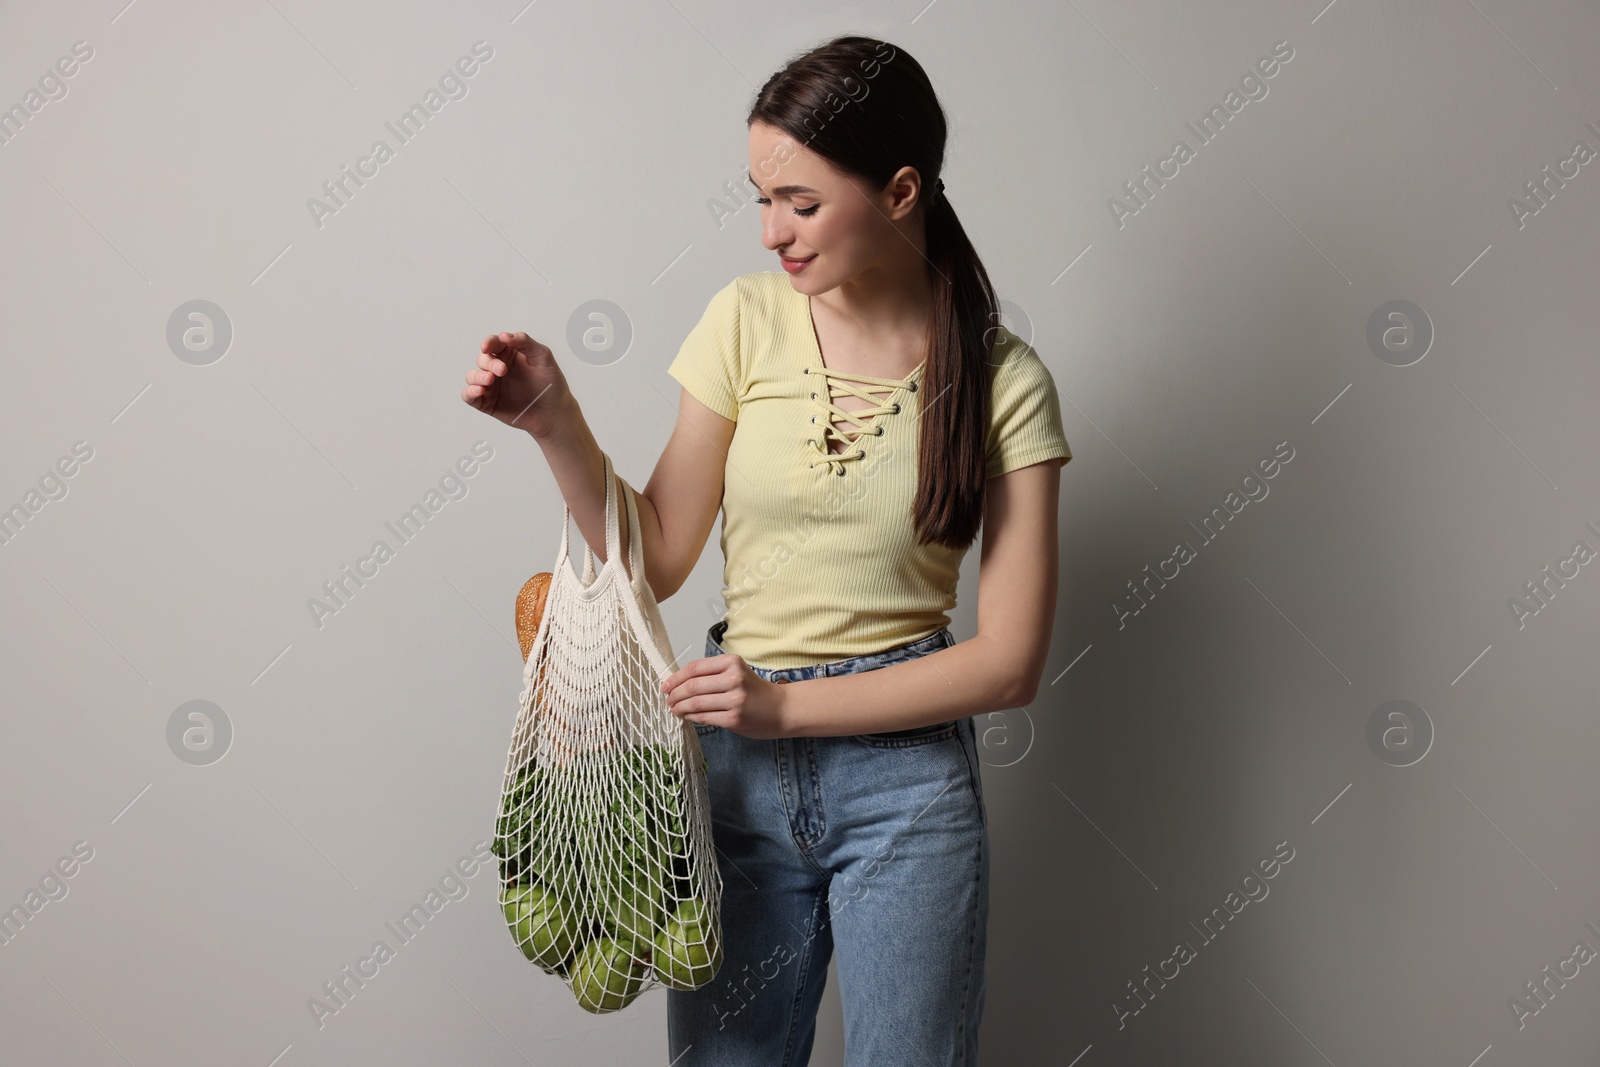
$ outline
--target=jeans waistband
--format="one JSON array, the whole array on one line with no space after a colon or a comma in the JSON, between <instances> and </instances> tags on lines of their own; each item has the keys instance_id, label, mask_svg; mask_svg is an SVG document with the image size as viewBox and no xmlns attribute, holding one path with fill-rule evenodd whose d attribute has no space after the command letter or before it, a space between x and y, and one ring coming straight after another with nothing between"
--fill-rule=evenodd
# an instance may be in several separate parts
<instances>
[{"instance_id":1,"label":"jeans waistband","mask_svg":"<svg viewBox=\"0 0 1600 1067\"><path fill-rule=\"evenodd\" d=\"M748 664L755 673L764 680L790 682L822 677L856 673L919 657L951 646L956 643L948 628L944 627L927 636L912 642L878 652L805 666L789 668L770 669ZM708 629L708 646L716 650L715 655L726 652L720 642L728 626L727 620L723 618Z\"/></svg>"}]
</instances>

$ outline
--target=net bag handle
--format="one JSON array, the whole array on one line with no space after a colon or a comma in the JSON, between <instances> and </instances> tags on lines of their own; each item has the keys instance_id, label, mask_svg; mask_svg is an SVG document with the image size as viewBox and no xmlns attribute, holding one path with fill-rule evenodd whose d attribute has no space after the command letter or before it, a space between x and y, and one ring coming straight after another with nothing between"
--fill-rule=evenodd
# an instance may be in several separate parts
<instances>
[{"instance_id":1,"label":"net bag handle","mask_svg":"<svg viewBox=\"0 0 1600 1067\"><path fill-rule=\"evenodd\" d=\"M608 564L621 557L619 504L616 498L614 469L610 455L603 452L605 483L606 547ZM629 556L629 570L636 580L643 566L636 505L630 492L627 500L630 533ZM557 567L569 565L571 510L563 497L563 519L561 543L556 563ZM597 576L596 562L591 547L584 543L585 564L582 584L586 587L592 585Z\"/></svg>"},{"instance_id":2,"label":"net bag handle","mask_svg":"<svg viewBox=\"0 0 1600 1067\"><path fill-rule=\"evenodd\" d=\"M629 542L628 557L628 579L637 597L641 592L645 581L644 568L642 527L638 515L638 511L634 493L624 480ZM608 558L616 558L609 555L613 550L608 544Z\"/></svg>"}]
</instances>

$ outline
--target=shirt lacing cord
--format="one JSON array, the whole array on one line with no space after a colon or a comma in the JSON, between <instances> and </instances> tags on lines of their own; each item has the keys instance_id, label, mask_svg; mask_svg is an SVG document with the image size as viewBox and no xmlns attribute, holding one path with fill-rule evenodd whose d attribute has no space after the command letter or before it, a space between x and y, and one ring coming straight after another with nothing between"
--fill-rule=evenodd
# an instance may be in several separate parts
<instances>
[{"instance_id":1,"label":"shirt lacing cord","mask_svg":"<svg viewBox=\"0 0 1600 1067\"><path fill-rule=\"evenodd\" d=\"M857 440L864 435L882 436L883 426L868 427L866 420L876 416L899 413L900 404L883 404L883 398L871 395L871 390L893 390L903 386L912 391L916 390L916 382L834 371L819 367L815 372L822 375L828 394L825 399L816 392L811 393L811 399L824 409L823 430L821 437L808 440L819 458L807 465L814 468L819 461L827 463L832 473L843 476L845 461L864 456ZM831 400L848 394L873 402L877 405L848 411L835 405ZM849 437L833 424L835 416L841 416L856 425L855 433ZM852 447L836 454L828 450L829 440L837 440ZM806 368L805 373L812 374L813 368ZM815 414L811 423L819 424Z\"/></svg>"}]
</instances>

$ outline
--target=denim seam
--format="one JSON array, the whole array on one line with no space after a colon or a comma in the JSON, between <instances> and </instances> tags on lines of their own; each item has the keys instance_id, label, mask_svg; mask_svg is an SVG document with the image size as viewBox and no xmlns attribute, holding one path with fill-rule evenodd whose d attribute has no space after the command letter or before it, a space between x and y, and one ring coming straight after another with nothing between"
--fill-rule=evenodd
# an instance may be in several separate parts
<instances>
[{"instance_id":1,"label":"denim seam","mask_svg":"<svg viewBox=\"0 0 1600 1067\"><path fill-rule=\"evenodd\" d=\"M973 1002L973 979L976 935L982 898L982 867L988 845L986 812L976 777L979 771L974 723L974 736L970 740L962 733L962 746L968 756L969 779L980 816L980 828L977 838L976 861L973 865L973 905L969 915L969 932L966 973L963 994L962 1019L959 1027L958 1064L962 1067L970 1067L967 1058L968 1041L966 1032L975 1006Z\"/></svg>"},{"instance_id":2,"label":"denim seam","mask_svg":"<svg viewBox=\"0 0 1600 1067\"><path fill-rule=\"evenodd\" d=\"M964 735L962 739L963 748L967 756L969 775L969 784L979 811L982 825L987 829L987 817L980 784L981 763L976 746L975 723L973 723L973 736L970 743Z\"/></svg>"},{"instance_id":3,"label":"denim seam","mask_svg":"<svg viewBox=\"0 0 1600 1067\"><path fill-rule=\"evenodd\" d=\"M985 839L981 833L978 838L977 861L973 865L973 904L969 911L969 933L966 957L966 966L961 1014L957 1030L957 1067L969 1067L967 1056L967 1029L970 1019L976 935L981 898L981 863Z\"/></svg>"},{"instance_id":4,"label":"denim seam","mask_svg":"<svg viewBox=\"0 0 1600 1067\"><path fill-rule=\"evenodd\" d=\"M854 740L870 748L893 749L916 747L949 740L959 733L960 721L958 718L945 728L902 738L886 738L873 734L851 735Z\"/></svg>"},{"instance_id":5,"label":"denim seam","mask_svg":"<svg viewBox=\"0 0 1600 1067\"><path fill-rule=\"evenodd\" d=\"M816 825L813 839L803 846L809 858L810 850L822 841L826 834L827 828L826 814L823 803L823 794L819 763L816 757L814 744L808 739L802 738L799 743L805 747L807 765L812 785L813 804Z\"/></svg>"},{"instance_id":6,"label":"denim seam","mask_svg":"<svg viewBox=\"0 0 1600 1067\"><path fill-rule=\"evenodd\" d=\"M776 771L778 775L780 798L788 825L790 839L802 859L816 872L825 876L831 873L817 863L810 849L795 833L794 820L796 812L790 805L788 784L796 777L787 769L788 761L785 757L784 739L772 739L767 742L771 747Z\"/></svg>"},{"instance_id":7,"label":"denim seam","mask_svg":"<svg viewBox=\"0 0 1600 1067\"><path fill-rule=\"evenodd\" d=\"M794 997L791 1003L781 1067L788 1067L794 1051L800 1008L812 959L812 946L815 934L804 939L801 951L800 965L797 970L797 979ZM826 890L826 885L822 885L819 889L813 904L813 914L820 922L823 916L822 895Z\"/></svg>"}]
</instances>

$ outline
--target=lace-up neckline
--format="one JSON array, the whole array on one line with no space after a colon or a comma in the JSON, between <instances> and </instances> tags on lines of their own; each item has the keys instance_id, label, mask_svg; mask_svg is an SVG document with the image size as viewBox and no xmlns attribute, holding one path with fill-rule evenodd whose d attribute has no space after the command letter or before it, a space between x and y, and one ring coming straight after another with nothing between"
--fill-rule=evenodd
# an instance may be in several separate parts
<instances>
[{"instance_id":1,"label":"lace-up neckline","mask_svg":"<svg viewBox=\"0 0 1600 1067\"><path fill-rule=\"evenodd\" d=\"M810 401L819 412L811 416L807 444L811 451L810 468L826 463L830 473L843 476L847 462L863 457L862 439L882 435L885 429L878 418L897 414L902 410L902 402L893 398L900 392L916 393L926 360L920 363L902 380L831 370L823 364L820 345L810 313L810 297L797 293L806 304L808 321L811 326L810 365L802 370L814 388L808 390ZM832 401L846 395L855 395L871 405L848 411ZM845 447L839 454L830 451L830 441L840 441ZM849 425L842 427L835 425L836 418L846 420Z\"/></svg>"},{"instance_id":2,"label":"lace-up neckline","mask_svg":"<svg viewBox=\"0 0 1600 1067\"><path fill-rule=\"evenodd\" d=\"M832 473L843 475L846 461L863 457L860 438L883 435L884 427L874 421L878 416L898 414L902 408L900 402L890 402L890 396L902 389L915 392L918 384L909 378L899 380L833 371L820 366L804 369L822 388L809 393L814 405L822 410L811 418L812 425L820 428L820 433L807 440L814 454L809 466L813 467L825 462ZM853 395L872 402L873 406L847 410L833 403L834 398ZM829 447L829 441L838 441L848 447L835 454ZM854 425L854 431L835 425L835 418L842 418ZM875 396L872 392L889 390L888 396Z\"/></svg>"}]
</instances>

